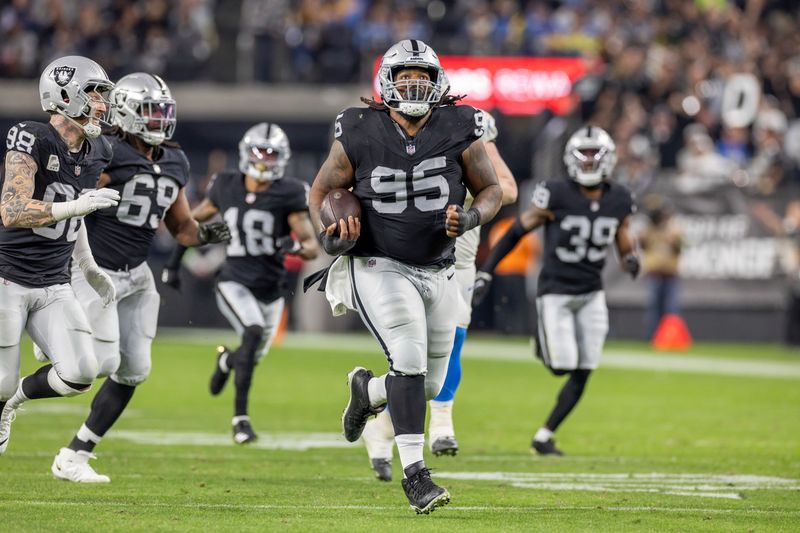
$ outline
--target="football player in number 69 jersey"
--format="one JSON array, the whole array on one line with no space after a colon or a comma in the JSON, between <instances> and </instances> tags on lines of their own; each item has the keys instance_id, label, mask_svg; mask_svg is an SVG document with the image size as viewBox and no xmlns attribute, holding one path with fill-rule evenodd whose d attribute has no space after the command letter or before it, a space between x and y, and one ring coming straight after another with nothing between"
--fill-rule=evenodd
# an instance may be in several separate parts
<instances>
[{"instance_id":1,"label":"football player in number 69 jersey","mask_svg":"<svg viewBox=\"0 0 800 533\"><path fill-rule=\"evenodd\" d=\"M422 41L411 39L398 42L384 54L379 71L382 101L366 100L367 107L348 108L336 118L332 147L311 188L310 212L327 253L339 256L328 270L325 289L334 314L355 309L385 352L390 371L378 377L358 366L348 376L350 398L341 420L346 440L355 441L361 436L368 418L388 405L404 475L401 483L411 508L425 514L449 502L449 491L434 484L423 459L426 401L434 398L442 388L455 336L458 289L455 277L455 238L492 219L500 208L502 193L493 166L480 139L484 132L484 113L466 105L454 105L458 99L447 95L450 84L435 52ZM351 217L322 228L320 216L321 202L332 189L350 187L361 202L361 220ZM463 207L468 188L475 199L467 211Z\"/></svg>"},{"instance_id":2,"label":"football player in number 69 jersey","mask_svg":"<svg viewBox=\"0 0 800 533\"><path fill-rule=\"evenodd\" d=\"M308 214L308 185L303 181L283 175L291 155L288 137L277 124L259 123L247 130L239 144L239 171L218 173L212 180L205 199L193 210L192 215L199 221L207 220L219 213L230 226L233 237L226 248L226 259L217 280L216 293L218 307L241 337L241 345L233 352L221 346L209 386L212 395L219 395L233 370L235 375L235 402L232 422L233 438L237 444L248 444L257 439L248 415L248 399L254 367L267 354L278 327L284 304L283 292L285 271L283 261L285 253L297 254L305 260L317 257L319 248ZM183 250L179 247L173 254L162 275L162 280L175 288L179 287L178 271ZM298 240L291 237L290 232L294 232Z\"/></svg>"},{"instance_id":3,"label":"football player in number 69 jersey","mask_svg":"<svg viewBox=\"0 0 800 533\"><path fill-rule=\"evenodd\" d=\"M631 193L624 187L609 180L616 162L615 144L609 135L600 127L586 126L575 132L567 142L563 157L570 180L552 180L541 183L534 192L532 206L522 213L495 247L477 275L473 302L478 303L487 293L493 269L525 234L540 226L544 226L545 253L538 283L538 350L548 368L556 375L569 375L567 380L547 421L535 434L531 447L538 453L561 455L552 437L558 427L579 401L591 372L598 367L608 328L608 312L601 277L609 245L616 244L623 269L635 278L639 270L639 263L628 228L635 206Z\"/></svg>"},{"instance_id":4,"label":"football player in number 69 jersey","mask_svg":"<svg viewBox=\"0 0 800 533\"><path fill-rule=\"evenodd\" d=\"M87 279L79 269L72 268L72 287L89 319L100 376L109 376L94 397L88 417L68 446L58 452L52 466L52 473L59 479L88 483L108 482L110 477L96 473L86 460L101 439L121 415L137 387L148 377L151 367L151 346L156 330L160 301L151 272L145 260L151 243L162 220L173 236L183 245L194 246L226 240L230 236L224 224L203 227L192 219L183 189L189 178L188 160L178 145L170 141L176 125L175 104L168 87L160 77L145 73L132 73L120 79L111 93L111 100L115 107L111 117L115 128L103 138L113 146L113 158L100 177L98 185L118 191L122 199L116 208L94 213L86 218L91 249L98 263L111 278L116 288L117 302L105 307L87 283ZM46 354L51 356L56 353L46 350Z\"/></svg>"},{"instance_id":5,"label":"football player in number 69 jersey","mask_svg":"<svg viewBox=\"0 0 800 533\"><path fill-rule=\"evenodd\" d=\"M64 396L74 396L88 391L97 374L98 365L92 347L89 323L70 286L69 259L86 274L87 284L102 306L114 300L114 287L108 276L97 267L88 244L83 217L96 210L116 206L119 200L118 191L94 188L101 173L111 158L111 147L100 135L102 121L110 106L107 98L113 84L99 64L83 56L67 56L53 61L44 70L38 83L41 106L50 116L48 123L25 121L10 128L6 137L5 171L2 180L0 239L0 454L4 453L9 443L11 424L20 405L27 400ZM26 329L35 342L49 350L58 350L51 362L19 381L21 334Z\"/></svg>"}]
</instances>

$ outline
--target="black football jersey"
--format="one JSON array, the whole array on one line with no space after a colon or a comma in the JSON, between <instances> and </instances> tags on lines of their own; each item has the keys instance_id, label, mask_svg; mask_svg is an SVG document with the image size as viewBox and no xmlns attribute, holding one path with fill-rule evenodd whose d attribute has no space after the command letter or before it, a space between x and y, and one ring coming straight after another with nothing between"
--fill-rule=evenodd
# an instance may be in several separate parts
<instances>
[{"instance_id":1,"label":"black football jersey","mask_svg":"<svg viewBox=\"0 0 800 533\"><path fill-rule=\"evenodd\" d=\"M102 171L112 158L112 148L104 138L86 139L79 153L71 153L64 141L51 124L30 121L17 124L9 129L6 138L6 149L31 155L38 167L35 177L35 186L32 198L46 202L62 202L76 199L83 191L94 189ZM43 287L70 282L68 266L82 218L69 218L47 227L35 228L6 228L0 223L0 276L27 287Z\"/></svg>"},{"instance_id":2,"label":"black football jersey","mask_svg":"<svg viewBox=\"0 0 800 533\"><path fill-rule=\"evenodd\" d=\"M463 151L483 134L483 114L469 105L435 107L429 120L413 139L408 137L399 125L392 120L387 112L368 108L349 108L338 116L335 125L335 137L342 143L355 172L354 194L361 200L361 236L348 255L388 257L414 266L443 266L454 262L455 240L445 234L446 207L451 204L463 205L467 190L462 180L461 158Z\"/></svg>"},{"instance_id":3,"label":"black football jersey","mask_svg":"<svg viewBox=\"0 0 800 533\"><path fill-rule=\"evenodd\" d=\"M602 289L602 273L609 246L615 242L617 231L624 219L635 211L635 205L630 191L623 186L612 182L602 183L603 193L599 201L590 200L582 193L579 184L573 180L561 179L544 182L538 185L533 195L533 204L542 209L550 210L555 216L554 220L547 222L544 227L544 257L538 283L538 294L583 294Z\"/></svg>"},{"instance_id":4,"label":"black football jersey","mask_svg":"<svg viewBox=\"0 0 800 533\"><path fill-rule=\"evenodd\" d=\"M113 148L113 157L105 172L109 174L110 182L105 186L119 191L121 198L118 206L94 212L85 218L91 249L97 263L104 268L119 270L134 268L145 261L152 241L158 228L166 213L178 197L180 189L186 185L190 176L189 162L183 151L177 148L158 146L153 162L135 149L130 143L114 134L105 137Z\"/></svg>"},{"instance_id":5,"label":"black football jersey","mask_svg":"<svg viewBox=\"0 0 800 533\"><path fill-rule=\"evenodd\" d=\"M308 210L308 184L295 178L287 177L274 181L266 191L254 193L245 190L244 175L238 172L225 172L217 175L209 187L207 197L218 209L231 231L231 239L226 248L226 260L218 277L219 281L235 281L249 288L256 298L267 303L280 296L285 274L282 256L277 253L277 240L290 234L289 214Z\"/></svg>"}]
</instances>

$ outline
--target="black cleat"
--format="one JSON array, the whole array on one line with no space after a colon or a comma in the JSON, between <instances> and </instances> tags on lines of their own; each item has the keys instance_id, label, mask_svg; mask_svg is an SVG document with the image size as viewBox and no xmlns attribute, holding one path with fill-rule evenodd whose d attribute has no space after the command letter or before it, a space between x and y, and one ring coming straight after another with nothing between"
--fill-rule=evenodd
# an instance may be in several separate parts
<instances>
[{"instance_id":1,"label":"black cleat","mask_svg":"<svg viewBox=\"0 0 800 533\"><path fill-rule=\"evenodd\" d=\"M549 455L564 456L563 452L555 446L554 440L552 438L544 442L533 440L531 445L533 450L540 455Z\"/></svg>"},{"instance_id":2,"label":"black cleat","mask_svg":"<svg viewBox=\"0 0 800 533\"><path fill-rule=\"evenodd\" d=\"M215 396L221 393L225 386L230 376L231 362L231 352L226 346L217 346L217 357L213 374L210 380L209 387L210 393ZM224 355L226 359L225 365L228 370L226 371L220 366L220 362Z\"/></svg>"},{"instance_id":3,"label":"black cleat","mask_svg":"<svg viewBox=\"0 0 800 533\"><path fill-rule=\"evenodd\" d=\"M393 476L392 471L391 461L386 459L372 459L371 462L373 470L377 479L381 481L390 482Z\"/></svg>"},{"instance_id":4,"label":"black cleat","mask_svg":"<svg viewBox=\"0 0 800 533\"><path fill-rule=\"evenodd\" d=\"M418 514L428 514L437 508L446 505L450 502L450 495L446 488L440 487L433 482L429 471L422 461L406 468L406 478L401 483L412 509Z\"/></svg>"},{"instance_id":5,"label":"black cleat","mask_svg":"<svg viewBox=\"0 0 800 533\"><path fill-rule=\"evenodd\" d=\"M369 380L374 376L372 372L361 367L355 367L348 375L348 385L350 393L348 403L342 415L342 421L343 433L347 441L354 442L362 435L365 425L369 416L376 414L383 410L383 407L377 409L372 407L369 400L368 385Z\"/></svg>"},{"instance_id":6,"label":"black cleat","mask_svg":"<svg viewBox=\"0 0 800 533\"><path fill-rule=\"evenodd\" d=\"M253 443L253 442L257 441L258 437L254 431L248 419L244 419L235 423L233 427L233 438L234 442L241 445Z\"/></svg>"},{"instance_id":7,"label":"black cleat","mask_svg":"<svg viewBox=\"0 0 800 533\"><path fill-rule=\"evenodd\" d=\"M438 437L431 445L431 451L436 456L444 456L442 455L456 456L459 450L458 443L454 436Z\"/></svg>"}]
</instances>

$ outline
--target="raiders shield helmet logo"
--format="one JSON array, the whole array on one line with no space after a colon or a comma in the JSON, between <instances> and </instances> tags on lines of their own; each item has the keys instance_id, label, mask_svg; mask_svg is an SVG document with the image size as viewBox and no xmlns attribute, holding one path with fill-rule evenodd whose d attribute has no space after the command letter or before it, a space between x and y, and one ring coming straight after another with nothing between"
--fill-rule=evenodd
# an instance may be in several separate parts
<instances>
[{"instance_id":1,"label":"raiders shield helmet logo","mask_svg":"<svg viewBox=\"0 0 800 533\"><path fill-rule=\"evenodd\" d=\"M72 79L76 69L74 67L64 66L54 68L53 72L53 76L54 80L58 86L63 87L67 85Z\"/></svg>"}]
</instances>

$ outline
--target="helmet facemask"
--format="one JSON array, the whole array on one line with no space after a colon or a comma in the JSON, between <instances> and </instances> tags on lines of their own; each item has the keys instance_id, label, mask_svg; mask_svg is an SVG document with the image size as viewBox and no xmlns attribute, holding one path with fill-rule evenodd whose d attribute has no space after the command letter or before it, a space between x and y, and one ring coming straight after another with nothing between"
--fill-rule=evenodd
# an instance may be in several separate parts
<instances>
[{"instance_id":1,"label":"helmet facemask","mask_svg":"<svg viewBox=\"0 0 800 533\"><path fill-rule=\"evenodd\" d=\"M109 100L109 94L114 86L101 66L90 59L80 56L66 56L50 63L43 71L39 81L39 90L40 102L44 111L61 115L81 130L87 138L97 138L102 132L102 126L108 126L110 113L112 106Z\"/></svg>"},{"instance_id":2,"label":"helmet facemask","mask_svg":"<svg viewBox=\"0 0 800 533\"><path fill-rule=\"evenodd\" d=\"M244 135L239 144L239 167L240 171L258 182L269 182L278 180L282 178L289 161L291 154L288 138L281 128L275 124L261 123L250 128Z\"/></svg>"},{"instance_id":3,"label":"helmet facemask","mask_svg":"<svg viewBox=\"0 0 800 533\"><path fill-rule=\"evenodd\" d=\"M605 131L597 127L579 129L569 140L565 148L563 159L569 176L581 185L587 187L596 187L604 180L610 177L616 164L616 150L614 142Z\"/></svg>"},{"instance_id":4,"label":"helmet facemask","mask_svg":"<svg viewBox=\"0 0 800 533\"><path fill-rule=\"evenodd\" d=\"M176 128L176 104L167 85L158 76L142 73L134 73L121 78L112 94L112 98L116 107L113 116L113 122L124 131L141 139L148 144L156 146L172 138Z\"/></svg>"},{"instance_id":5,"label":"helmet facemask","mask_svg":"<svg viewBox=\"0 0 800 533\"><path fill-rule=\"evenodd\" d=\"M384 55L378 73L381 97L386 106L410 117L422 117L441 101L449 89L449 82L436 54L431 48L421 41L415 40L404 40L393 45ZM418 69L425 72L427 76L421 77L408 76L404 74Z\"/></svg>"}]
</instances>

